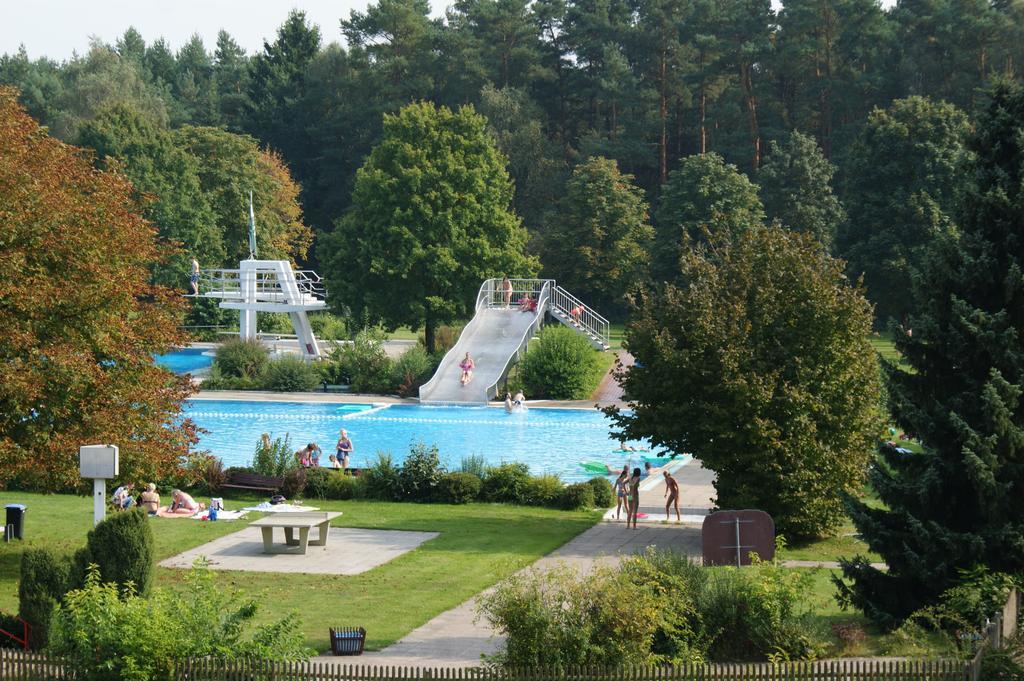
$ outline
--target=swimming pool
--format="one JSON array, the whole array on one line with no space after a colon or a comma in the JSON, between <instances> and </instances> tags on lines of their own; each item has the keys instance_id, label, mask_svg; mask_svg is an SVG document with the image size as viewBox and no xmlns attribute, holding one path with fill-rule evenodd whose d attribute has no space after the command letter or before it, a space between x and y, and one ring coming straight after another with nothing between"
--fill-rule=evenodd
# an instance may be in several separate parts
<instances>
[{"instance_id":1,"label":"swimming pool","mask_svg":"<svg viewBox=\"0 0 1024 681\"><path fill-rule=\"evenodd\" d=\"M211 366L213 362L213 357L204 355L207 350L200 348L179 348L165 354L153 355L155 363L165 367L176 374L190 373Z\"/></svg>"},{"instance_id":2,"label":"swimming pool","mask_svg":"<svg viewBox=\"0 0 1024 681\"><path fill-rule=\"evenodd\" d=\"M267 432L276 438L289 434L295 450L309 442L317 442L323 450L322 466L334 451L340 428L346 429L356 448L351 464L362 468L375 460L377 451L389 451L398 462L403 461L413 443L437 444L443 463L457 470L464 456L481 455L489 465L514 461L527 463L534 474L556 473L569 482L593 477L578 464L582 461L604 461L614 466L622 466L628 457L615 451L619 443L609 438L610 421L598 410L536 409L510 414L498 408L395 405L384 407L373 405L195 400L186 404L185 414L209 432L200 436L200 447L223 459L225 466L248 465L262 433ZM638 456L633 454L633 465L640 465Z\"/></svg>"}]
</instances>

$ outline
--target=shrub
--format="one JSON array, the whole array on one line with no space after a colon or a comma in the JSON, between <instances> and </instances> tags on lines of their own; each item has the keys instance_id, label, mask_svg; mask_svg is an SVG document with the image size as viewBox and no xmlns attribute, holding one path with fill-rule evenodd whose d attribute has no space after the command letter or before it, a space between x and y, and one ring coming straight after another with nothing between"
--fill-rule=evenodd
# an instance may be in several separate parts
<instances>
[{"instance_id":1,"label":"shrub","mask_svg":"<svg viewBox=\"0 0 1024 681\"><path fill-rule=\"evenodd\" d=\"M497 631L506 636L506 648L488 659L512 667L593 665L612 666L647 664L655 661L650 651L657 620L658 603L648 590L633 583L612 569L600 568L583 578L576 572L564 566L546 571L530 570L507 579L480 599L480 613Z\"/></svg>"},{"instance_id":2,"label":"shrub","mask_svg":"<svg viewBox=\"0 0 1024 681\"><path fill-rule=\"evenodd\" d=\"M462 458L459 470L460 472L473 474L482 480L486 477L487 466L485 459L482 455L473 454Z\"/></svg>"},{"instance_id":3,"label":"shrub","mask_svg":"<svg viewBox=\"0 0 1024 681\"><path fill-rule=\"evenodd\" d=\"M265 434L256 448L252 462L252 470L259 475L278 477L283 477L286 472L299 466L295 459L293 446L287 433L284 438L276 438L271 442L269 435Z\"/></svg>"},{"instance_id":4,"label":"shrub","mask_svg":"<svg viewBox=\"0 0 1024 681\"><path fill-rule=\"evenodd\" d=\"M820 646L818 632L811 618L811 605L809 597L813 589L813 572L786 570L777 562L756 562L748 568L723 567L711 572L697 598L698 609L703 615L705 629L710 640L709 654L713 660L777 660L812 659Z\"/></svg>"},{"instance_id":5,"label":"shrub","mask_svg":"<svg viewBox=\"0 0 1024 681\"><path fill-rule=\"evenodd\" d=\"M151 591L154 568L154 541L152 529L147 514L140 507L110 515L88 532L86 546L75 553L68 588L79 588L84 584L90 565L96 565L101 579L124 587L130 583L138 594L145 596Z\"/></svg>"},{"instance_id":6,"label":"shrub","mask_svg":"<svg viewBox=\"0 0 1024 681\"><path fill-rule=\"evenodd\" d=\"M345 500L352 499L357 497L358 487L360 478L355 477L338 471L332 471L328 476L324 489L324 496L326 499L339 500Z\"/></svg>"},{"instance_id":7,"label":"shrub","mask_svg":"<svg viewBox=\"0 0 1024 681\"><path fill-rule=\"evenodd\" d=\"M608 508L616 504L616 499L615 494L611 484L606 477L598 476L590 479L587 483L593 488L594 498L594 506L600 508Z\"/></svg>"},{"instance_id":8,"label":"shrub","mask_svg":"<svg viewBox=\"0 0 1024 681\"><path fill-rule=\"evenodd\" d=\"M321 382L321 376L317 369L300 357L287 354L268 363L263 372L261 382L264 389L275 391L287 392L310 391L315 389Z\"/></svg>"},{"instance_id":9,"label":"shrub","mask_svg":"<svg viewBox=\"0 0 1024 681\"><path fill-rule=\"evenodd\" d=\"M206 461L205 465L202 469L202 475L203 481L207 489L211 492L217 492L227 481L227 476L223 466L223 462L217 457L210 455Z\"/></svg>"},{"instance_id":10,"label":"shrub","mask_svg":"<svg viewBox=\"0 0 1024 681\"><path fill-rule=\"evenodd\" d=\"M445 475L446 471L440 463L438 450L436 446L427 447L423 442L414 445L403 463L398 476L402 499L421 502L431 501L434 496L441 478Z\"/></svg>"},{"instance_id":11,"label":"shrub","mask_svg":"<svg viewBox=\"0 0 1024 681\"><path fill-rule=\"evenodd\" d=\"M401 495L400 470L395 464L390 453L378 452L376 462L366 469L361 477L365 478L363 484L366 495L370 498L391 501L400 499Z\"/></svg>"},{"instance_id":12,"label":"shrub","mask_svg":"<svg viewBox=\"0 0 1024 681\"><path fill-rule=\"evenodd\" d=\"M347 337L347 326L344 318L336 316L326 311L310 313L308 317L311 327L317 338L331 340L341 340Z\"/></svg>"},{"instance_id":13,"label":"shrub","mask_svg":"<svg viewBox=\"0 0 1024 681\"><path fill-rule=\"evenodd\" d=\"M982 656L980 678L986 681L1024 681L1024 667L1012 651L990 649Z\"/></svg>"},{"instance_id":14,"label":"shrub","mask_svg":"<svg viewBox=\"0 0 1024 681\"><path fill-rule=\"evenodd\" d=\"M563 482L558 475L547 474L530 478L523 495L522 503L537 506L553 506L557 505L564 486Z\"/></svg>"},{"instance_id":15,"label":"shrub","mask_svg":"<svg viewBox=\"0 0 1024 681\"><path fill-rule=\"evenodd\" d=\"M553 399L587 399L596 388L601 379L601 364L594 350L583 336L570 329L563 327L548 326L542 330L537 341L531 344L520 365L519 374L526 388L526 393L532 397L545 397Z\"/></svg>"},{"instance_id":16,"label":"shrub","mask_svg":"<svg viewBox=\"0 0 1024 681\"><path fill-rule=\"evenodd\" d=\"M436 496L437 500L444 503L463 504L473 502L479 497L482 485L481 478L471 473L461 472L452 472L445 475L440 479Z\"/></svg>"},{"instance_id":17,"label":"shrub","mask_svg":"<svg viewBox=\"0 0 1024 681\"><path fill-rule=\"evenodd\" d=\"M268 351L259 340L252 339L229 339L220 345L217 350L214 361L214 365L223 377L249 378L253 379L260 376L268 362Z\"/></svg>"},{"instance_id":18,"label":"shrub","mask_svg":"<svg viewBox=\"0 0 1024 681\"><path fill-rule=\"evenodd\" d=\"M436 366L430 356L422 346L416 345L405 352L393 363L391 383L401 397L414 396L421 385L429 379Z\"/></svg>"},{"instance_id":19,"label":"shrub","mask_svg":"<svg viewBox=\"0 0 1024 681\"><path fill-rule=\"evenodd\" d=\"M318 468L305 469L306 476L305 489L304 489L306 497L314 497L320 499L327 499L327 489L331 479L338 476L335 472L325 468Z\"/></svg>"},{"instance_id":20,"label":"shrub","mask_svg":"<svg viewBox=\"0 0 1024 681\"><path fill-rule=\"evenodd\" d=\"M594 493L594 488L589 484L585 482L581 482L568 485L562 488L561 492L558 498L558 507L566 510L589 509L593 509L595 504Z\"/></svg>"},{"instance_id":21,"label":"shrub","mask_svg":"<svg viewBox=\"0 0 1024 681\"><path fill-rule=\"evenodd\" d=\"M384 393L390 389L391 377L391 361L383 350L384 334L380 330L367 328L359 332L351 343L347 343L335 349L330 355L331 363L326 370L326 376L332 383L349 385L354 392Z\"/></svg>"},{"instance_id":22,"label":"shrub","mask_svg":"<svg viewBox=\"0 0 1024 681\"><path fill-rule=\"evenodd\" d=\"M208 375L203 381L202 385L204 390L256 390L261 388L261 380L259 376L251 377L243 377L225 376L217 366L213 365L210 370Z\"/></svg>"},{"instance_id":23,"label":"shrub","mask_svg":"<svg viewBox=\"0 0 1024 681\"><path fill-rule=\"evenodd\" d=\"M22 554L20 568L20 579L18 588L19 606L19 616L30 625L29 644L32 649L38 650L43 648L48 644L52 615L68 588L70 562L63 556L58 557L52 550L41 548L28 548ZM19 627L7 631L21 631Z\"/></svg>"},{"instance_id":24,"label":"shrub","mask_svg":"<svg viewBox=\"0 0 1024 681\"><path fill-rule=\"evenodd\" d=\"M485 500L493 502L522 503L530 483L530 476L528 466L523 463L504 463L496 467L489 467L483 480L482 489L482 495Z\"/></svg>"},{"instance_id":25,"label":"shrub","mask_svg":"<svg viewBox=\"0 0 1024 681\"><path fill-rule=\"evenodd\" d=\"M213 658L223 660L251 658L282 662L308 659L311 651L305 648L293 614L260 626L252 632L247 631L260 609L255 603L236 592L215 584L208 568L193 568L187 579L187 588L172 591L159 589L149 598L142 598L131 590L122 590L116 583L101 583L99 570L91 569L82 588L68 593L54 617L51 636L50 653L65 659L81 681L107 681L113 679L130 679L134 681L172 681L176 662L187 659Z\"/></svg>"},{"instance_id":26,"label":"shrub","mask_svg":"<svg viewBox=\"0 0 1024 681\"><path fill-rule=\"evenodd\" d=\"M463 325L440 325L435 330L435 356L438 362L457 342L463 328ZM420 335L418 339L420 346L425 347L426 345L425 335Z\"/></svg>"},{"instance_id":27,"label":"shrub","mask_svg":"<svg viewBox=\"0 0 1024 681\"><path fill-rule=\"evenodd\" d=\"M303 494L307 483L307 469L297 467L287 470L283 477L283 483L280 492L285 498L290 500L298 498Z\"/></svg>"}]
</instances>

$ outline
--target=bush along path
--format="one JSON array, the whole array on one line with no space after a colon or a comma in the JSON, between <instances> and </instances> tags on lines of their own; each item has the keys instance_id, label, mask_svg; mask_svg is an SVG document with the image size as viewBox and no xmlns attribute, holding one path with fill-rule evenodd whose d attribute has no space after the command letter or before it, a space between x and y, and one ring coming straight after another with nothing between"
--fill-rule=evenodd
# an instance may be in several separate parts
<instances>
[{"instance_id":1,"label":"bush along path","mask_svg":"<svg viewBox=\"0 0 1024 681\"><path fill-rule=\"evenodd\" d=\"M504 644L487 623L477 618L476 609L480 594L456 607L437 616L396 643L378 652L363 653L360 664L373 665L472 667L481 665L481 655L493 653ZM624 527L607 523L599 523L539 560L527 569L549 570L561 565L567 565L585 573L598 565L613 565L626 555L641 553L652 545L690 556L700 556L700 534L698 529L664 525L645 525L634 531L626 531ZM348 657L332 658L329 654L316 658L317 662L341 664L352 661Z\"/></svg>"}]
</instances>

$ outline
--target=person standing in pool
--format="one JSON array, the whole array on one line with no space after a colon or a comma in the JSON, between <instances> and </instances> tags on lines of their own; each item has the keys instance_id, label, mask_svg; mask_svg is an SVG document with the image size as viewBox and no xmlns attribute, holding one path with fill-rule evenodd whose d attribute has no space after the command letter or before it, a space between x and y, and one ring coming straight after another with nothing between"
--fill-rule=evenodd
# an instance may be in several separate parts
<instances>
[{"instance_id":1,"label":"person standing in pool","mask_svg":"<svg viewBox=\"0 0 1024 681\"><path fill-rule=\"evenodd\" d=\"M628 483L628 500L627 523L627 528L629 527L631 517L633 529L637 529L637 519L639 511L639 489L641 477L641 473L640 468L634 468L633 473Z\"/></svg>"},{"instance_id":2,"label":"person standing in pool","mask_svg":"<svg viewBox=\"0 0 1024 681\"><path fill-rule=\"evenodd\" d=\"M670 519L669 509L673 504L677 517L677 522L681 522L681 519L678 500L679 500L679 486L677 482L668 471L664 471L663 474L665 479L666 487L665 497L667 497L666 506L666 522Z\"/></svg>"},{"instance_id":3,"label":"person standing in pool","mask_svg":"<svg viewBox=\"0 0 1024 681\"><path fill-rule=\"evenodd\" d=\"M348 469L350 465L350 457L354 451L353 444L345 429L341 429L339 438L336 445L336 458L340 463L342 469Z\"/></svg>"}]
</instances>

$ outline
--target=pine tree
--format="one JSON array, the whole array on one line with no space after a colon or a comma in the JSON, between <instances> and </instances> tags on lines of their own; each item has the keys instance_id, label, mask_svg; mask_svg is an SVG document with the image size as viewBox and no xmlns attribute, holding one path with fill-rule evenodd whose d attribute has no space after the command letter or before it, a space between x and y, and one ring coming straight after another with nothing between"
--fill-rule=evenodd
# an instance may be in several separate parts
<instances>
[{"instance_id":1,"label":"pine tree","mask_svg":"<svg viewBox=\"0 0 1024 681\"><path fill-rule=\"evenodd\" d=\"M959 570L981 565L998 572L1024 572L1024 406L1020 401L1024 383L1024 245L1019 237L1024 230L1024 88L998 84L969 144L976 156L971 163L970 183L959 204L958 227L936 241L915 277L916 316L912 317L913 333L898 334L896 346L913 369L886 368L890 407L898 425L922 438L923 454L907 454L883 446L882 459L872 472L872 484L887 507L880 510L852 500L849 505L854 522L872 550L883 556L889 572L872 569L863 557L844 562L844 574L853 584L840 584L842 597L882 624L894 624L956 583Z\"/></svg>"}]
</instances>

